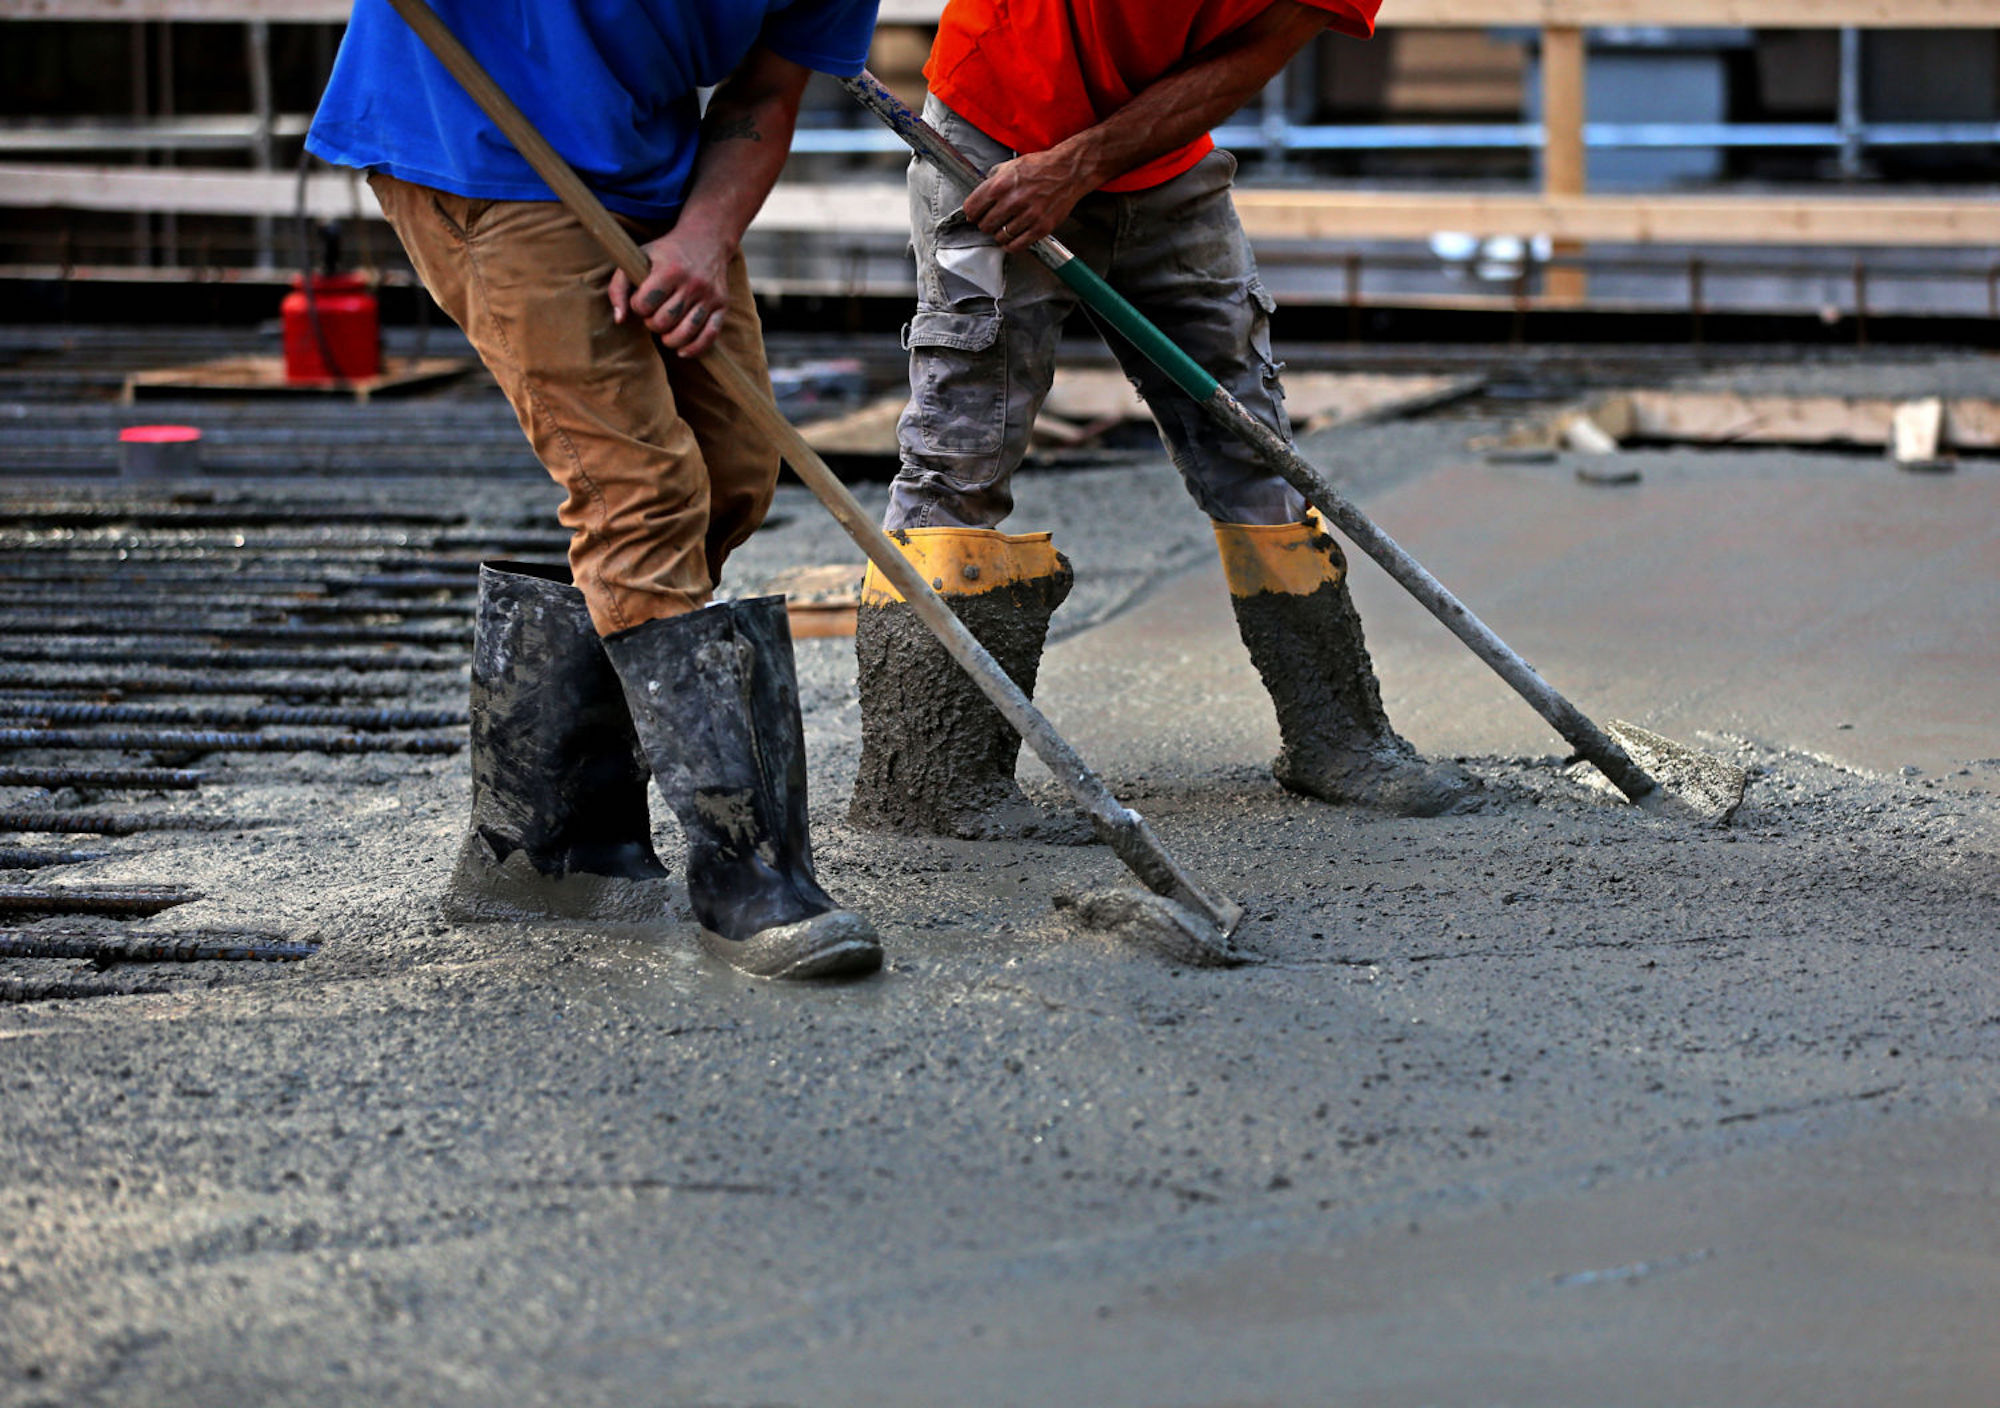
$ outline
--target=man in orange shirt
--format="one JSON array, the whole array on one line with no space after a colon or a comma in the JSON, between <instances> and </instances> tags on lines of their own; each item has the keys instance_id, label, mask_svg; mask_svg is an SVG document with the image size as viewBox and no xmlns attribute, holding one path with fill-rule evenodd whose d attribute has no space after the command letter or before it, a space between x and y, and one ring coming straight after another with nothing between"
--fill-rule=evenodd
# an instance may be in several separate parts
<instances>
[{"instance_id":1,"label":"man in orange shirt","mask_svg":"<svg viewBox=\"0 0 2000 1408\"><path fill-rule=\"evenodd\" d=\"M1054 232L1271 427L1289 432L1267 321L1273 308L1228 195L1236 162L1207 136L1326 27L1366 38L1380 0L949 0L927 69L926 119L990 174L964 199L922 160L909 168L920 307L906 330L913 398L898 427L902 462L884 525L1023 688L1032 691L1050 616L1070 590L1071 570L1046 535L999 532L1013 502L1009 485L1050 385L1059 326L1078 300L1027 250ZM1318 798L1428 816L1456 807L1477 785L1451 765L1425 763L1389 724L1346 584L1343 555L1298 494L1131 347L1114 338L1111 347L1145 398L1191 495L1212 518L1241 633L1275 704L1283 745L1273 771L1283 786ZM975 837L1028 836L1066 839L1080 828L1033 809L1012 778L1019 739L871 567L857 630L864 749L849 818L861 827Z\"/></svg>"}]
</instances>

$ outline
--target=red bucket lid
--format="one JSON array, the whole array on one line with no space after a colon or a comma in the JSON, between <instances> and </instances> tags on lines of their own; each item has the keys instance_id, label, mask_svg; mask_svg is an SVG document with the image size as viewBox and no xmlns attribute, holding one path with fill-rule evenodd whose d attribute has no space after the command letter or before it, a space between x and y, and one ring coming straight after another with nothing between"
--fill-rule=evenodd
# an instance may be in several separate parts
<instances>
[{"instance_id":1,"label":"red bucket lid","mask_svg":"<svg viewBox=\"0 0 2000 1408\"><path fill-rule=\"evenodd\" d=\"M120 441L126 443L176 443L197 441L202 438L202 433L198 427L179 425L147 425L126 428L119 433Z\"/></svg>"}]
</instances>

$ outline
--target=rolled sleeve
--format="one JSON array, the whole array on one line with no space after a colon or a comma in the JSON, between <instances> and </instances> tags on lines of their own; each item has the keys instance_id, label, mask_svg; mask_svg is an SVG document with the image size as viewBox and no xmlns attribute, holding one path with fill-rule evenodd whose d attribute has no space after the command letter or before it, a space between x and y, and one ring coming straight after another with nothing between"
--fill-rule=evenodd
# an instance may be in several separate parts
<instances>
[{"instance_id":1,"label":"rolled sleeve","mask_svg":"<svg viewBox=\"0 0 2000 1408\"><path fill-rule=\"evenodd\" d=\"M816 3L800 3L778 13L766 21L759 42L781 58L841 78L857 76L865 67L877 18L878 0L820 0Z\"/></svg>"}]
</instances>

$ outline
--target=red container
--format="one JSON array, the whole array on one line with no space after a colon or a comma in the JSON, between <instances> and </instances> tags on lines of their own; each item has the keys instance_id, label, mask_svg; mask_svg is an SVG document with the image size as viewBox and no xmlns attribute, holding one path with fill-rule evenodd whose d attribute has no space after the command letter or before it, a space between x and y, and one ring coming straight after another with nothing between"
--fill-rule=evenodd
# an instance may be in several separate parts
<instances>
[{"instance_id":1,"label":"red container","mask_svg":"<svg viewBox=\"0 0 2000 1408\"><path fill-rule=\"evenodd\" d=\"M128 478L171 478L191 476L199 473L200 430L196 427L177 425L144 425L125 428L119 432L119 457L121 473Z\"/></svg>"},{"instance_id":2,"label":"red container","mask_svg":"<svg viewBox=\"0 0 2000 1408\"><path fill-rule=\"evenodd\" d=\"M381 369L378 307L361 274L314 275L310 308L302 277L296 277L280 308L286 377L289 382L319 382L337 379L354 380L377 376ZM317 337L313 325L315 312L319 330Z\"/></svg>"}]
</instances>

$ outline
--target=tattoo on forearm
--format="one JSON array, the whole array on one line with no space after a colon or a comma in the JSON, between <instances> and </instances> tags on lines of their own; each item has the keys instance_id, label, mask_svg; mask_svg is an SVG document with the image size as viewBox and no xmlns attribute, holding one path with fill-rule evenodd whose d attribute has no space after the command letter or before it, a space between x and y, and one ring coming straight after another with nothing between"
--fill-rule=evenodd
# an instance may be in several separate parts
<instances>
[{"instance_id":1,"label":"tattoo on forearm","mask_svg":"<svg viewBox=\"0 0 2000 1408\"><path fill-rule=\"evenodd\" d=\"M706 125L705 137L708 142L718 142L730 140L746 140L760 143L763 139L752 117L743 114L735 115L715 114Z\"/></svg>"}]
</instances>

